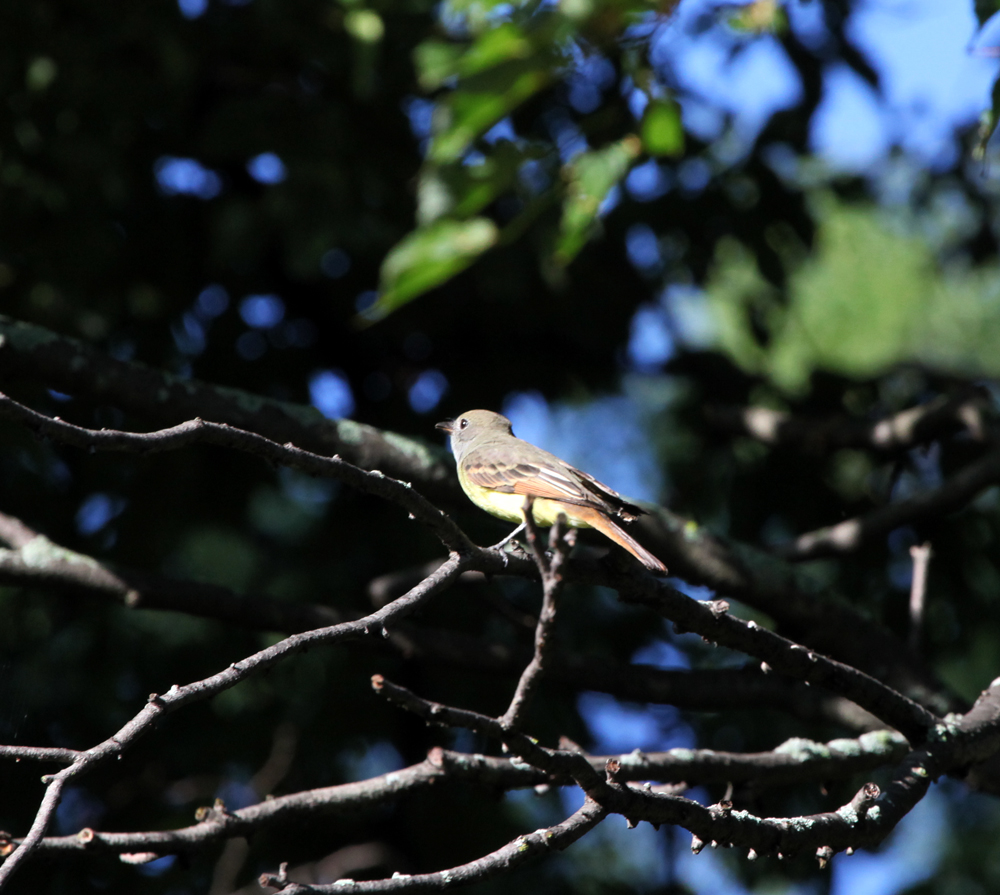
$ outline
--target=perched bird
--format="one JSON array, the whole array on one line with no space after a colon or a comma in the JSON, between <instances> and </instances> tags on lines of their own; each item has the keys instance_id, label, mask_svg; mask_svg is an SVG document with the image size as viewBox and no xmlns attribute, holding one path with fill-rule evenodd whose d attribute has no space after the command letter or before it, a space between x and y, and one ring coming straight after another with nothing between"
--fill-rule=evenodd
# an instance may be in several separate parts
<instances>
[{"instance_id":1,"label":"perched bird","mask_svg":"<svg viewBox=\"0 0 1000 895\"><path fill-rule=\"evenodd\" d=\"M449 434L456 459L459 479L465 493L476 505L495 516L511 522L524 521L525 497L533 497L532 517L540 526L551 526L562 512L571 527L596 529L633 555L648 569L662 574L667 572L665 565L611 519L614 515L629 523L645 512L599 481L548 452L513 435L511 422L500 414L485 410L472 410L452 420L439 423L435 426Z\"/></svg>"}]
</instances>

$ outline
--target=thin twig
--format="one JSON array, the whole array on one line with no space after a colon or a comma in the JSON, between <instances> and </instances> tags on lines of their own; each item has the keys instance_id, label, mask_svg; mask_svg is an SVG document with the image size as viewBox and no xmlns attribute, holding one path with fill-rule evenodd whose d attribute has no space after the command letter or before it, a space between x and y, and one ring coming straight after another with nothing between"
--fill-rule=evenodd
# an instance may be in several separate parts
<instances>
[{"instance_id":1,"label":"thin twig","mask_svg":"<svg viewBox=\"0 0 1000 895\"><path fill-rule=\"evenodd\" d=\"M453 553L435 572L404 596L364 618L334 626L293 635L236 663L208 678L182 686L173 685L165 694L151 694L145 706L116 733L105 741L80 754L71 765L46 778L47 789L28 834L0 868L0 890L43 837L59 802L62 790L69 781L120 755L149 730L159 718L188 704L211 697L262 671L283 659L315 645L342 642L384 632L389 624L413 612L452 582L463 571L467 560Z\"/></svg>"},{"instance_id":2,"label":"thin twig","mask_svg":"<svg viewBox=\"0 0 1000 895\"><path fill-rule=\"evenodd\" d=\"M518 730L521 726L528 703L545 669L545 662L556 617L557 598L563 586L562 565L575 543L576 530L572 529L563 536L563 528L566 523L566 516L561 513L550 531L549 544L552 556L550 560L537 546L539 540L531 510L533 498L527 497L524 512L529 541L534 552L543 584L543 603L535 631L534 654L521 676L508 709L500 719L501 724L509 730Z\"/></svg>"},{"instance_id":3,"label":"thin twig","mask_svg":"<svg viewBox=\"0 0 1000 895\"><path fill-rule=\"evenodd\" d=\"M451 459L443 448L348 419L332 420L325 417L313 406L285 401L235 388L177 376L135 361L123 361L108 356L91 345L39 326L0 315L0 373L9 382L14 374L73 395L85 396L100 404L110 404L163 426L188 418L199 417L257 432L279 443L291 442L323 455L338 454L363 469L381 469L395 477L416 483L427 496L456 498L461 495Z\"/></svg>"},{"instance_id":4,"label":"thin twig","mask_svg":"<svg viewBox=\"0 0 1000 895\"><path fill-rule=\"evenodd\" d=\"M494 791L571 783L569 776L553 776L521 762L502 757L468 754L433 748L424 762L362 781L319 788L271 798L231 812L221 808L203 809L198 824L174 830L120 833L89 830L82 835L45 837L36 848L36 854L94 852L167 854L192 851L227 837L247 836L282 823L325 815L352 816L365 807L387 806L407 796L439 786L443 780L459 781ZM595 772L601 773L612 758L619 763L616 780L690 784L753 783L755 793L776 785L844 779L901 759L908 749L904 738L889 731L877 731L852 740L834 740L824 744L795 738L768 752L737 753L706 749L676 749L665 752L634 752L616 756L584 756ZM6 844L18 845L18 839L0 841L0 853ZM260 793L271 789L254 787Z\"/></svg>"},{"instance_id":5,"label":"thin twig","mask_svg":"<svg viewBox=\"0 0 1000 895\"><path fill-rule=\"evenodd\" d=\"M280 875L263 874L260 879L262 885L276 888L288 895L300 895L304 893L364 893L410 891L438 891L485 880L510 871L547 854L564 849L579 839L603 820L607 812L590 799L581 808L560 824L519 836L499 849L469 863L433 873L416 875L396 874L390 879L365 881L341 880L329 885L305 885L293 882Z\"/></svg>"},{"instance_id":6,"label":"thin twig","mask_svg":"<svg viewBox=\"0 0 1000 895\"><path fill-rule=\"evenodd\" d=\"M401 507L424 524L452 551L470 553L478 550L454 522L413 488L411 484L390 477L377 470L369 471L349 463L338 456L327 457L297 447L290 442L283 445L253 432L196 418L169 428L147 433L137 433L107 429L92 430L41 414L0 393L0 416L20 423L39 434L79 448L144 454L175 450L195 444L212 444L256 455L271 463L297 469L309 474L337 479L364 493L380 497Z\"/></svg>"},{"instance_id":7,"label":"thin twig","mask_svg":"<svg viewBox=\"0 0 1000 895\"><path fill-rule=\"evenodd\" d=\"M729 604L722 600L709 603L695 601L666 584L651 579L645 580L635 577L620 593L623 600L653 607L680 629L697 633L710 642L718 643L765 661L772 669L815 685L820 685L853 701L886 723L899 730L913 743L920 743L939 720L933 713L862 671L803 647L751 621L747 622L729 615Z\"/></svg>"},{"instance_id":8,"label":"thin twig","mask_svg":"<svg viewBox=\"0 0 1000 895\"><path fill-rule=\"evenodd\" d=\"M850 553L901 526L943 516L963 507L984 489L1000 481L1000 451L994 450L959 470L938 487L912 497L877 509L863 516L853 518L800 536L789 544L777 548L777 554L787 560L796 562Z\"/></svg>"},{"instance_id":9,"label":"thin twig","mask_svg":"<svg viewBox=\"0 0 1000 895\"><path fill-rule=\"evenodd\" d=\"M921 545L914 545L909 548L913 563L909 608L910 620L909 642L911 649L915 652L919 651L923 623L927 578L931 554L931 546L928 541Z\"/></svg>"}]
</instances>

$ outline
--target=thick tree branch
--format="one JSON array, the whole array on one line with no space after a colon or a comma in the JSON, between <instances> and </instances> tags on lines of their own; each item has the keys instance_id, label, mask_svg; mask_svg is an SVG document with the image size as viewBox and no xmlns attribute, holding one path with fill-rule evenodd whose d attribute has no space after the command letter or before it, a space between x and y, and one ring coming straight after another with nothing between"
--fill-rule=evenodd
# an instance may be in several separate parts
<instances>
[{"instance_id":1,"label":"thick tree branch","mask_svg":"<svg viewBox=\"0 0 1000 895\"><path fill-rule=\"evenodd\" d=\"M648 506L651 514L643 518L645 532L657 551L662 551L678 574L695 583L703 584L762 609L788 628L794 638L886 679L903 692L942 711L962 707L960 702L947 694L927 668L888 631L873 624L852 609L819 598L798 584L790 567L758 550L723 540L660 507ZM85 448L144 451L166 449L201 440L254 452L275 463L291 466L314 474L340 477L362 490L391 499L395 488L409 486L370 472L365 484L360 484L366 473L339 459L322 458L288 445L283 447L255 434L194 420L149 436L88 430L51 419L5 397L0 400L0 415L14 418L44 434ZM424 519L452 550L464 536L443 513L428 505L421 508L431 514ZM402 505L413 513L410 504L420 502L419 496L403 496ZM3 366L4 344L0 344L0 370ZM25 343L32 342L22 330L17 330Z\"/></svg>"},{"instance_id":2,"label":"thick tree branch","mask_svg":"<svg viewBox=\"0 0 1000 895\"><path fill-rule=\"evenodd\" d=\"M802 535L789 544L778 548L777 553L785 559L796 562L853 552L903 525L911 525L936 517L942 517L964 506L984 489L1000 481L1000 450L995 450L964 467L950 477L939 487L875 510L865 515Z\"/></svg>"},{"instance_id":3,"label":"thick tree branch","mask_svg":"<svg viewBox=\"0 0 1000 895\"><path fill-rule=\"evenodd\" d=\"M753 856L761 854L792 855L811 848L824 863L838 850L877 846L924 795L931 781L946 772L964 769L968 764L986 761L1000 750L1000 678L993 683L964 717L952 717L934 727L926 746L905 756L884 793L875 784L867 783L849 803L834 811L804 817L759 818L726 802L708 807L682 797L622 782L620 761L608 760L606 781L595 782L592 777L579 774L580 767L572 752L545 749L519 734L510 734L493 718L427 701L376 677L372 684L395 702L433 723L463 727L499 738L527 764L549 772L569 773L592 800L610 812L622 814L633 825L644 819L654 824L669 823L685 827L695 835L692 847L697 853L707 840L747 848Z\"/></svg>"},{"instance_id":4,"label":"thick tree branch","mask_svg":"<svg viewBox=\"0 0 1000 895\"><path fill-rule=\"evenodd\" d=\"M16 549L0 549L0 582L113 599L131 609L154 609L184 612L198 617L215 619L250 629L291 634L337 624L356 616L325 605L292 603L263 596L240 595L222 586L172 578L107 564L54 543L11 516L0 514L0 540L21 545ZM663 670L643 665L617 664L595 659L555 654L548 658L546 673L553 682L572 689L605 692L624 700L671 704L680 708L705 711L767 707L788 711L803 719L826 718L858 730L859 718L837 697L824 696L776 675L765 675L752 668L684 671ZM361 641L374 649L394 648L407 657L418 657L498 674L514 674L529 661L528 653L456 631L442 630L403 620L394 624L388 639ZM440 560L422 569L423 578L441 564ZM418 584L422 577L406 576L408 585ZM872 726L864 719L859 719L863 729ZM466 571L461 578L482 574Z\"/></svg>"},{"instance_id":5,"label":"thick tree branch","mask_svg":"<svg viewBox=\"0 0 1000 895\"><path fill-rule=\"evenodd\" d=\"M510 758L467 754L434 748L423 762L363 781L320 788L267 799L230 813L222 804L199 810L198 824L171 831L125 833L103 832L85 828L75 835L44 838L36 848L36 854L145 853L155 856L192 851L224 838L248 836L275 825L333 814L352 816L365 809L382 807L421 791L459 782L494 790L533 787L544 784L562 785L572 781L566 777L554 777ZM770 752L737 753L692 749L676 749L660 753L633 752L622 756L585 756L595 772L602 773L610 759L620 762L616 780L698 784L752 783L756 791L772 786L841 779L900 758L907 752L904 738L888 731L877 731L853 740L836 740L823 744L801 739L790 740ZM15 840L0 840L0 850L20 843ZM52 760L73 761L73 753ZM0 747L0 756L13 747Z\"/></svg>"},{"instance_id":6,"label":"thick tree branch","mask_svg":"<svg viewBox=\"0 0 1000 895\"><path fill-rule=\"evenodd\" d=\"M39 326L0 316L0 375L8 380L15 374L67 393L112 404L163 426L198 417L256 432L277 443L291 442L320 454L337 454L363 469L383 469L388 475L417 483L430 496L458 495L452 462L442 448L349 420L328 420L313 406L272 399L238 389L178 377L139 363L116 360L80 341L57 334Z\"/></svg>"}]
</instances>

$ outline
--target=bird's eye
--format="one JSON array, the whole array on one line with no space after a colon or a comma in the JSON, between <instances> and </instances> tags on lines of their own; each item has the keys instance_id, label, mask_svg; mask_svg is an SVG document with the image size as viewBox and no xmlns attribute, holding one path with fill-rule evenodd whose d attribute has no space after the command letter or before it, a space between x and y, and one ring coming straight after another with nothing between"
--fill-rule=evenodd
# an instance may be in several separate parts
<instances>
[{"instance_id":1,"label":"bird's eye","mask_svg":"<svg viewBox=\"0 0 1000 895\"><path fill-rule=\"evenodd\" d=\"M461 418L459 425L460 429L465 429L468 425L468 420L463 418L462 420Z\"/></svg>"}]
</instances>

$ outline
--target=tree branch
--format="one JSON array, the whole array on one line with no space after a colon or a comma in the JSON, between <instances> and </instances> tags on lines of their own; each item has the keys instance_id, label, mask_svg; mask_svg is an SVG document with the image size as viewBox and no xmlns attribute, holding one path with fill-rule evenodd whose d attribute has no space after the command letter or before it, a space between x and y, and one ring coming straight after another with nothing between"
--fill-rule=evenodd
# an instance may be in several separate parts
<instances>
[{"instance_id":1,"label":"tree branch","mask_svg":"<svg viewBox=\"0 0 1000 895\"><path fill-rule=\"evenodd\" d=\"M673 588L654 579L637 577L620 590L622 600L650 606L684 630L695 632L713 643L719 643L763 660L773 669L809 683L823 686L846 697L903 733L912 742L921 743L939 719L931 712L861 671L807 649L751 621L747 623L728 614L728 604L723 601L704 603L693 600Z\"/></svg>"},{"instance_id":2,"label":"tree branch","mask_svg":"<svg viewBox=\"0 0 1000 895\"><path fill-rule=\"evenodd\" d=\"M976 440L984 439L983 409L986 403L980 389L966 388L950 396L942 395L924 404L918 405L874 422L843 416L822 419L797 417L787 412L761 407L707 407L705 413L710 424L723 431L748 436L768 445L792 445L818 455L841 448L861 448L888 455L897 454L913 447L965 430Z\"/></svg>"},{"instance_id":3,"label":"tree branch","mask_svg":"<svg viewBox=\"0 0 1000 895\"><path fill-rule=\"evenodd\" d=\"M877 509L865 515L802 535L789 544L778 548L776 552L785 559L796 562L853 552L903 525L914 524L935 517L940 517L961 508L984 489L1000 481L1000 450L995 450L962 468L939 487L910 498Z\"/></svg>"},{"instance_id":4,"label":"tree branch","mask_svg":"<svg viewBox=\"0 0 1000 895\"><path fill-rule=\"evenodd\" d=\"M536 627L533 657L522 673L508 709L500 719L501 725L512 731L520 729L526 707L545 669L546 657L556 616L556 601L563 584L563 578L560 570L575 543L576 533L574 528L563 536L563 527L567 521L562 513L550 530L549 545L551 553L551 559L546 556L539 546L540 541L532 511L533 498L529 496L525 501L524 516L528 539L534 553L543 585L543 603Z\"/></svg>"},{"instance_id":5,"label":"tree branch","mask_svg":"<svg viewBox=\"0 0 1000 895\"><path fill-rule=\"evenodd\" d=\"M16 374L68 393L111 404L162 425L173 425L190 418L200 417L258 433L277 443L293 442L319 454L338 454L363 469L381 469L391 476L418 483L429 496L459 495L453 465L442 448L349 420L329 420L310 405L275 400L238 389L178 377L137 362L118 361L86 344L35 325L0 316L0 373L7 379Z\"/></svg>"},{"instance_id":6,"label":"tree branch","mask_svg":"<svg viewBox=\"0 0 1000 895\"><path fill-rule=\"evenodd\" d=\"M704 586L769 614L790 638L869 673L939 713L969 708L943 685L930 668L894 634L830 593L817 592L817 587L806 580L798 568L765 551L715 534L693 522L656 505L642 504L648 513L635 524L647 530L648 544L683 580Z\"/></svg>"},{"instance_id":7,"label":"tree branch","mask_svg":"<svg viewBox=\"0 0 1000 895\"><path fill-rule=\"evenodd\" d=\"M277 824L334 814L352 816L368 808L382 807L420 791L459 781L496 791L572 782L568 777L555 777L510 758L465 754L434 747L422 763L361 781L279 796L230 812L221 804L198 810L198 824L176 830L129 833L103 832L85 828L75 835L44 838L36 847L36 854L58 855L73 853L147 853L152 856L194 851L219 839L251 835ZM767 753L735 753L712 750L682 749L650 753L634 752L619 756L585 756L595 772L602 772L612 758L619 762L618 780L689 784L754 783L755 791L802 782L841 779L900 758L907 752L904 738L888 731L877 731L853 740L836 740L823 744L796 738ZM18 839L0 839L0 851L19 844ZM75 753L52 759L72 761ZM18 747L0 747L0 756Z\"/></svg>"},{"instance_id":8,"label":"tree branch","mask_svg":"<svg viewBox=\"0 0 1000 895\"><path fill-rule=\"evenodd\" d=\"M289 880L281 875L263 874L260 880L262 885L273 887L291 895L303 893L343 893L347 887L351 893L410 891L439 891L488 879L510 871L552 852L563 850L588 832L605 818L607 811L588 799L581 808L560 824L520 836L500 849L469 863L434 873L415 875L396 874L390 879L367 881L340 880L331 885L303 885Z\"/></svg>"},{"instance_id":9,"label":"tree branch","mask_svg":"<svg viewBox=\"0 0 1000 895\"><path fill-rule=\"evenodd\" d=\"M42 838L60 799L62 790L67 782L120 755L151 728L159 718L190 703L208 698L273 665L280 660L315 645L337 643L381 633L394 621L413 612L457 578L468 561L453 553L435 572L405 595L362 619L294 635L231 665L225 670L205 679L182 686L175 685L165 694L151 694L145 706L116 733L105 741L78 755L71 765L44 779L47 789L30 830L21 843L0 867L0 889L22 861L26 860Z\"/></svg>"},{"instance_id":10,"label":"tree branch","mask_svg":"<svg viewBox=\"0 0 1000 895\"><path fill-rule=\"evenodd\" d=\"M145 454L178 449L195 444L212 444L252 454L273 463L300 470L308 474L332 478L343 482L363 493L380 497L403 508L424 524L450 549L467 554L478 550L455 523L406 482L391 478L378 471L366 471L336 456L327 457L296 447L292 443L279 444L266 437L228 425L193 419L170 428L149 433L135 433L104 429L98 431L74 425L57 418L50 418L27 407L0 393L0 416L20 423L39 434L82 449L95 449Z\"/></svg>"}]
</instances>

